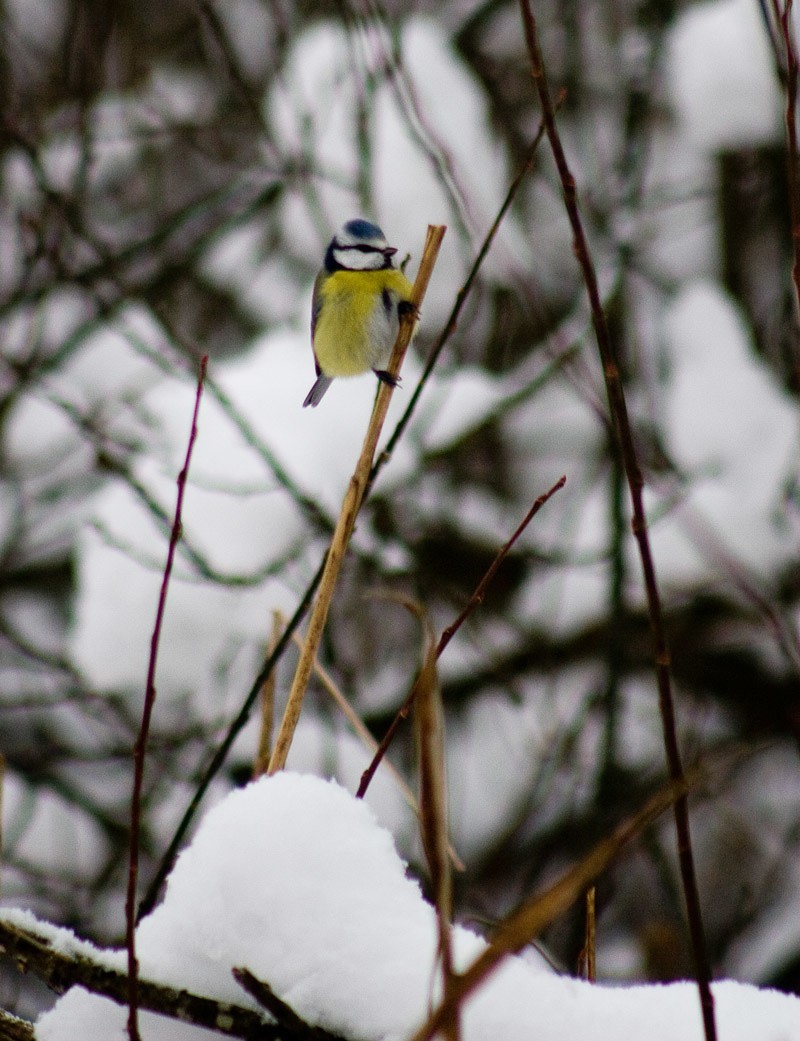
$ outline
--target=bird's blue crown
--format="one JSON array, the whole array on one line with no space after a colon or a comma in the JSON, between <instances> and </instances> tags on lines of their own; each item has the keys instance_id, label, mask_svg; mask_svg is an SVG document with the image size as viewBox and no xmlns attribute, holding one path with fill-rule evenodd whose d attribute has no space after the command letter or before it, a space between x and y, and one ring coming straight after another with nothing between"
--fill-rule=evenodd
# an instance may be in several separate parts
<instances>
[{"instance_id":1,"label":"bird's blue crown","mask_svg":"<svg viewBox=\"0 0 800 1041\"><path fill-rule=\"evenodd\" d=\"M344 230L357 239L380 239L384 238L384 233L380 227L362 218L356 218L345 223Z\"/></svg>"}]
</instances>

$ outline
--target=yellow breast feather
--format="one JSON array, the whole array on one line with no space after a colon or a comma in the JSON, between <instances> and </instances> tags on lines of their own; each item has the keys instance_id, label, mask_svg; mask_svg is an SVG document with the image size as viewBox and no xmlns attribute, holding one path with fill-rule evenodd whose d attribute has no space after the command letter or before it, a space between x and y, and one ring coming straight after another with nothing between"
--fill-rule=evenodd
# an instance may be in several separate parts
<instances>
[{"instance_id":1,"label":"yellow breast feather","mask_svg":"<svg viewBox=\"0 0 800 1041\"><path fill-rule=\"evenodd\" d=\"M338 270L321 279L318 291L322 299L314 332L313 345L318 366L324 374L333 377L352 376L387 365L399 328L398 304L411 298L412 284L396 268L371 271Z\"/></svg>"}]
</instances>

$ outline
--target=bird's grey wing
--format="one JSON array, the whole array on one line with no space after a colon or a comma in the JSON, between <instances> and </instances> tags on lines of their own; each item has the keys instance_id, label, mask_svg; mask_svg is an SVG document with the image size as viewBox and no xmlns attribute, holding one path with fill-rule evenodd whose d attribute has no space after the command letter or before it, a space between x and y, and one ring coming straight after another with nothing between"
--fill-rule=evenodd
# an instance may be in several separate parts
<instances>
[{"instance_id":1,"label":"bird's grey wing","mask_svg":"<svg viewBox=\"0 0 800 1041\"><path fill-rule=\"evenodd\" d=\"M328 275L323 269L319 273L315 280L312 297L311 318L311 332L312 350L314 354L315 369L317 377L321 376L321 370L313 345L316 326L322 307L323 301L321 289L322 283Z\"/></svg>"},{"instance_id":2,"label":"bird's grey wing","mask_svg":"<svg viewBox=\"0 0 800 1041\"><path fill-rule=\"evenodd\" d=\"M317 321L322 308L322 296L321 287L323 282L328 275L324 270L320 272L315 280L312 297L311 318L311 338L313 342Z\"/></svg>"}]
</instances>

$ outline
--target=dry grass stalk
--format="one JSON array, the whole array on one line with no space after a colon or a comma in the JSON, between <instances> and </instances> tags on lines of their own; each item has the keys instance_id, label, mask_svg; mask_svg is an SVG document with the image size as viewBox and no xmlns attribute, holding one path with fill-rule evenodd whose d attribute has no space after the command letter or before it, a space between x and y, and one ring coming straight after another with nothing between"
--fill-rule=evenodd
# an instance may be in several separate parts
<instances>
[{"instance_id":1,"label":"dry grass stalk","mask_svg":"<svg viewBox=\"0 0 800 1041\"><path fill-rule=\"evenodd\" d=\"M596 887L591 885L586 894L585 903L586 907L585 930L585 941L583 950L581 954L581 974L591 982L596 982Z\"/></svg>"},{"instance_id":2,"label":"dry grass stalk","mask_svg":"<svg viewBox=\"0 0 800 1041\"><path fill-rule=\"evenodd\" d=\"M261 711L258 747L254 763L253 774L254 779L267 773L271 752L271 740L274 715L274 705L276 681L276 675L274 667L265 678L262 684L260 694L260 703ZM268 656L272 654L277 646L286 620L279 611L273 611L273 625L268 650Z\"/></svg>"},{"instance_id":3,"label":"dry grass stalk","mask_svg":"<svg viewBox=\"0 0 800 1041\"><path fill-rule=\"evenodd\" d=\"M420 613L426 632L425 656L416 686L417 692L414 717L419 767L419 795L421 836L429 867L437 916L439 952L441 960L444 1001L449 999L455 979L451 934L452 909L452 880L450 870L444 737L444 721L437 675L437 646L435 636L427 616ZM442 1030L448 1041L458 1041L460 1034L460 1005L456 1002L451 1005L451 1014L444 1021Z\"/></svg>"}]
</instances>

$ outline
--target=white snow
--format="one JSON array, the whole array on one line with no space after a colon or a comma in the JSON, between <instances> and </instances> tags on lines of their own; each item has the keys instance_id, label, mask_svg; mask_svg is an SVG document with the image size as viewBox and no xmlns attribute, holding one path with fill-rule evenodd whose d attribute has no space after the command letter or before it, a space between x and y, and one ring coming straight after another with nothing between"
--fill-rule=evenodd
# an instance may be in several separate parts
<instances>
[{"instance_id":1,"label":"white snow","mask_svg":"<svg viewBox=\"0 0 800 1041\"><path fill-rule=\"evenodd\" d=\"M665 394L667 450L688 480L687 497L675 516L653 525L652 535L660 570L671 581L696 581L719 573L719 559L709 549L709 545L763 574L796 552L795 535L781 517L781 485L792 472L798 429L797 409L766 366L755 355L741 317L733 301L716 285L702 281L688 285L675 299L665 316L665 333L673 369Z\"/></svg>"},{"instance_id":2,"label":"white snow","mask_svg":"<svg viewBox=\"0 0 800 1041\"><path fill-rule=\"evenodd\" d=\"M231 977L231 968L242 965L264 980L305 1019L354 1038L405 1038L421 1023L436 992L436 930L434 914L396 852L390 834L377 825L370 809L336 784L305 775L282 773L234 792L207 814L191 846L181 855L170 878L164 901L138 929L137 949L143 976L220 999L253 1005ZM542 1041L700 1041L702 1036L697 992L692 982L663 986L606 987L554 975L540 960L509 958L468 1002L464 1011L464 1041L528 1040L533 1034ZM787 1041L800 1035L800 998L726 981L714 985L721 1041ZM125 1041L125 1008L78 990L61 999L36 1025L38 1041L76 1041L90 1036ZM144 1014L141 1025L143 1041L202 1038L206 1033ZM456 928L459 967L464 968L486 945L473 932ZM62 942L51 926L48 933L61 945L75 943L68 932Z\"/></svg>"},{"instance_id":3,"label":"white snow","mask_svg":"<svg viewBox=\"0 0 800 1041\"><path fill-rule=\"evenodd\" d=\"M671 92L678 116L692 142L704 150L713 151L726 147L749 146L777 139L781 128L781 109L779 89L769 42L757 0L709 0L687 8L676 24L670 39L668 70Z\"/></svg>"},{"instance_id":4,"label":"white snow","mask_svg":"<svg viewBox=\"0 0 800 1041\"><path fill-rule=\"evenodd\" d=\"M96 821L88 813L80 813L64 799L50 791L36 792L12 771L7 771L3 785L4 848L13 853L15 859L37 864L41 870L67 876L90 870L102 854L107 856L107 843Z\"/></svg>"}]
</instances>

